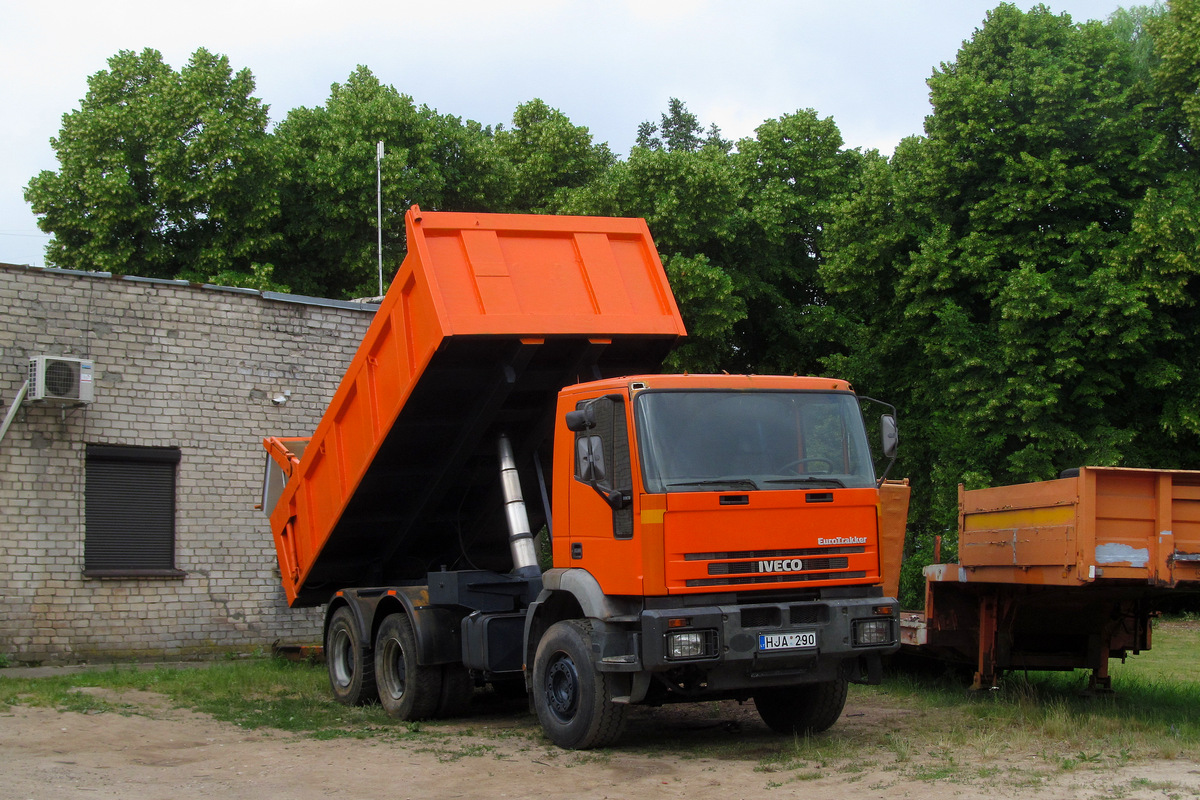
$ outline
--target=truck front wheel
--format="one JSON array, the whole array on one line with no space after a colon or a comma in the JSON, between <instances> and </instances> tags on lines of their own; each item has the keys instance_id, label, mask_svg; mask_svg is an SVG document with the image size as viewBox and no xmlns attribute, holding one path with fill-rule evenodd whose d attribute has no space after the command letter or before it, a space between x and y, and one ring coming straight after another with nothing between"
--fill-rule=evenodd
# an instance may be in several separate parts
<instances>
[{"instance_id":1,"label":"truck front wheel","mask_svg":"<svg viewBox=\"0 0 1200 800\"><path fill-rule=\"evenodd\" d=\"M533 667L532 692L534 705L545 734L557 745L567 749L586 749L605 746L617 740L624 728L626 705L612 703L613 694L610 675L596 670L592 657L592 631L590 623L580 620L568 620L553 624L538 644Z\"/></svg>"},{"instance_id":2,"label":"truck front wheel","mask_svg":"<svg viewBox=\"0 0 1200 800\"><path fill-rule=\"evenodd\" d=\"M403 613L392 613L384 619L377 633L375 644L375 669L379 698L384 709L390 717L403 720L421 720L433 716L438 709L442 691L442 668L438 665L418 665L416 639L409 617Z\"/></svg>"},{"instance_id":3,"label":"truck front wheel","mask_svg":"<svg viewBox=\"0 0 1200 800\"><path fill-rule=\"evenodd\" d=\"M847 695L848 684L845 679L765 690L754 694L754 702L761 718L776 733L805 735L823 732L833 725L841 715Z\"/></svg>"},{"instance_id":4,"label":"truck front wheel","mask_svg":"<svg viewBox=\"0 0 1200 800\"><path fill-rule=\"evenodd\" d=\"M376 701L376 688L373 659L370 652L364 649L362 638L350 607L342 606L333 613L327 629L325 644L325 657L332 693L337 701L346 705L363 705Z\"/></svg>"}]
</instances>

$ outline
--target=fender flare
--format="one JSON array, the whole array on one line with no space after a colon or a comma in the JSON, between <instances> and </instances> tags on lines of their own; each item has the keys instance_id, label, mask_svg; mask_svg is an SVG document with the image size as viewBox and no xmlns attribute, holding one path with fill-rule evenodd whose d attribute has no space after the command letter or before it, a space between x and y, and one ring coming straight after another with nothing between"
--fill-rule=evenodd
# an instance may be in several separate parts
<instances>
[{"instance_id":1,"label":"fender flare","mask_svg":"<svg viewBox=\"0 0 1200 800\"><path fill-rule=\"evenodd\" d=\"M538 598L539 602L546 598L548 592L564 592L575 598L586 617L606 621L622 618L628 619L637 616L642 609L642 599L607 595L595 577L585 569L573 568L569 569L551 569L542 575L543 589Z\"/></svg>"},{"instance_id":2,"label":"fender flare","mask_svg":"<svg viewBox=\"0 0 1200 800\"><path fill-rule=\"evenodd\" d=\"M607 595L593 575L583 568L552 569L542 574L543 587L536 600L529 606L525 621L524 644L526 675L532 663L538 643L546 630L553 624L564 619L583 618L595 620L601 623L636 622L643 606L642 599Z\"/></svg>"},{"instance_id":3,"label":"fender flare","mask_svg":"<svg viewBox=\"0 0 1200 800\"><path fill-rule=\"evenodd\" d=\"M342 606L350 607L365 651L373 651L376 630L385 616L392 613L405 613L411 622L417 642L417 661L421 665L455 663L462 661L460 626L461 615L449 609L428 605L428 588L423 586L390 588L386 590L346 590L332 598L326 610L324 625L326 634L331 614Z\"/></svg>"}]
</instances>

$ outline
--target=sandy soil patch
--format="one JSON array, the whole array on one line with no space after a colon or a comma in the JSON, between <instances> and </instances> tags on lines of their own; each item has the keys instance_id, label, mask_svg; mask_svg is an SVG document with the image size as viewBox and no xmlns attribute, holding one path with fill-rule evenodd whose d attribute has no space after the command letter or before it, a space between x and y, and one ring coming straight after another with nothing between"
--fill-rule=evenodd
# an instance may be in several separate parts
<instances>
[{"instance_id":1,"label":"sandy soil patch","mask_svg":"<svg viewBox=\"0 0 1200 800\"><path fill-rule=\"evenodd\" d=\"M568 753L547 745L519 704L478 709L461 722L402 739L385 733L365 739L321 740L280 731L248 730L172 706L164 697L150 693L86 689L123 709L119 712L84 714L18 706L0 712L0 798L157 800L217 797L233 800L356 798L562 798L686 798L690 800L726 800L748 797L920 798L924 800L971 797L1028 798L1200 798L1200 764L1174 760L1063 770L1035 754L1005 753L990 770L959 769L951 778L937 777L922 766L924 754L873 754L864 763L798 764L779 759L794 743L769 733L750 706L727 703L637 710L620 746L600 753ZM872 727L892 728L907 711L851 704L831 735L850 734ZM736 756L730 757L729 741L737 740Z\"/></svg>"}]
</instances>

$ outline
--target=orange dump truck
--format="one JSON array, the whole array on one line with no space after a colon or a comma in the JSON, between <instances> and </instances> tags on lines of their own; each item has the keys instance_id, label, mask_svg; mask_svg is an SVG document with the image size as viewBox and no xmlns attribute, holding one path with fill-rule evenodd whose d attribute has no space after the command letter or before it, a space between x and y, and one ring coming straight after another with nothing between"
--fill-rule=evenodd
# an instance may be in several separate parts
<instances>
[{"instance_id":1,"label":"orange dump truck","mask_svg":"<svg viewBox=\"0 0 1200 800\"><path fill-rule=\"evenodd\" d=\"M1091 670L1091 689L1109 689L1108 660L1150 648L1152 618L1161 603L1182 591L1200 591L1200 472L1098 467L1083 467L1050 481L959 492L959 563L927 566L925 613L902 613L904 644L915 653L975 666L975 688L991 688L1004 670Z\"/></svg>"},{"instance_id":2,"label":"orange dump truck","mask_svg":"<svg viewBox=\"0 0 1200 800\"><path fill-rule=\"evenodd\" d=\"M315 434L309 440L270 438L265 497L287 597L293 606L325 605L325 653L333 694L348 705L378 699L393 717L415 719L455 714L485 682L505 691L525 689L549 739L566 748L588 748L612 742L620 733L628 704L753 697L766 723L778 731L819 731L833 724L841 713L848 681L879 681L881 657L899 648L898 606L881 588L881 496L859 399L845 381L824 378L657 374L663 358L685 330L647 227L642 220L423 212L414 206L406 216L408 254ZM882 454L891 459L895 441L894 416L882 414ZM535 537L544 529L552 544L552 567L540 566ZM893 501L908 489L888 484Z\"/></svg>"}]
</instances>

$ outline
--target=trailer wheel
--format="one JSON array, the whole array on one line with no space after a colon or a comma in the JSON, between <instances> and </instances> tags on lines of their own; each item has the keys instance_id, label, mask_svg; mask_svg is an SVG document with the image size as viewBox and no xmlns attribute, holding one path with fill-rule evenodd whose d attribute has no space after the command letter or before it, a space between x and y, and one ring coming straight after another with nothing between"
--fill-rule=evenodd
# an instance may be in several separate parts
<instances>
[{"instance_id":1,"label":"trailer wheel","mask_svg":"<svg viewBox=\"0 0 1200 800\"><path fill-rule=\"evenodd\" d=\"M421 720L434 716L440 702L442 686L442 667L438 665L418 665L416 639L409 617L403 613L392 613L384 619L377 633L375 644L375 668L379 698L387 715L400 720Z\"/></svg>"},{"instance_id":2,"label":"trailer wheel","mask_svg":"<svg viewBox=\"0 0 1200 800\"><path fill-rule=\"evenodd\" d=\"M337 701L346 705L365 705L377 700L374 663L370 651L364 649L362 638L350 607L342 606L335 611L330 620L326 635L325 648L326 665L332 692Z\"/></svg>"},{"instance_id":3,"label":"trailer wheel","mask_svg":"<svg viewBox=\"0 0 1200 800\"><path fill-rule=\"evenodd\" d=\"M590 623L579 620L560 621L549 628L539 643L535 655L532 685L533 703L543 730L553 743L567 749L587 749L606 746L618 739L624 727L626 706L612 703L613 689L610 675L596 670L592 657L592 632Z\"/></svg>"},{"instance_id":4,"label":"trailer wheel","mask_svg":"<svg viewBox=\"0 0 1200 800\"><path fill-rule=\"evenodd\" d=\"M845 679L761 691L754 695L754 702L761 718L776 733L805 735L823 732L833 725L841 715L847 695L848 684Z\"/></svg>"}]
</instances>

